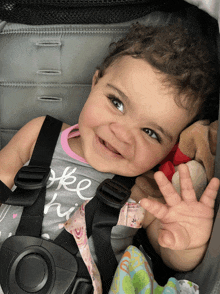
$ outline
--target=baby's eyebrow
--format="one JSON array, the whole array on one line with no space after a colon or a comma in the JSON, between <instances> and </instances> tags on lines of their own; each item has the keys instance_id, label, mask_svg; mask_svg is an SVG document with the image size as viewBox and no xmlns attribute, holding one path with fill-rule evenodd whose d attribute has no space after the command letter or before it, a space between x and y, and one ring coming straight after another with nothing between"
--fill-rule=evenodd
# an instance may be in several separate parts
<instances>
[{"instance_id":1,"label":"baby's eyebrow","mask_svg":"<svg viewBox=\"0 0 220 294\"><path fill-rule=\"evenodd\" d=\"M173 141L173 137L169 131L167 130L166 130L157 124L155 124L155 127L162 133L172 142Z\"/></svg>"},{"instance_id":2,"label":"baby's eyebrow","mask_svg":"<svg viewBox=\"0 0 220 294\"><path fill-rule=\"evenodd\" d=\"M109 87L118 92L119 95L128 103L129 103L129 99L124 92L123 92L119 89L113 85L108 83L107 86L108 87Z\"/></svg>"}]
</instances>

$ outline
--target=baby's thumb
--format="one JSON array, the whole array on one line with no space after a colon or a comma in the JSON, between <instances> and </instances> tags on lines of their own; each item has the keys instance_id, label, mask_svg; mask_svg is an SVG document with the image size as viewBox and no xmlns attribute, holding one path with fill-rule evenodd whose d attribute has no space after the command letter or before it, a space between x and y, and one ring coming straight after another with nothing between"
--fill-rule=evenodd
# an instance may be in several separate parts
<instances>
[{"instance_id":1,"label":"baby's thumb","mask_svg":"<svg viewBox=\"0 0 220 294\"><path fill-rule=\"evenodd\" d=\"M184 228L177 224L165 224L161 230L160 230L158 238L158 242L162 247L171 249L172 250L186 250L189 245L189 237L187 232Z\"/></svg>"}]
</instances>

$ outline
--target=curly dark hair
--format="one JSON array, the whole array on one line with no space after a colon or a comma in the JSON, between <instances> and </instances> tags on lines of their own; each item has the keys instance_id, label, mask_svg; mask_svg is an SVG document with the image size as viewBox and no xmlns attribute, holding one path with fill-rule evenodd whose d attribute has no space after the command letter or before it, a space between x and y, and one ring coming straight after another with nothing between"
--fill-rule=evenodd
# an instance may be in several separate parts
<instances>
[{"instance_id":1,"label":"curly dark hair","mask_svg":"<svg viewBox=\"0 0 220 294\"><path fill-rule=\"evenodd\" d=\"M162 82L175 90L175 101L178 105L183 107L193 113L194 117L193 121L201 119L208 119L212 122L218 118L218 104L219 82L218 57L214 59L210 51L206 40L200 36L190 34L180 23L156 27L151 26L147 27L138 23L134 23L131 27L127 35L120 40L111 44L109 54L98 68L99 72L98 79L104 75L106 69L116 61L120 57L128 55L134 58L140 58L147 61L160 75Z\"/></svg>"}]
</instances>

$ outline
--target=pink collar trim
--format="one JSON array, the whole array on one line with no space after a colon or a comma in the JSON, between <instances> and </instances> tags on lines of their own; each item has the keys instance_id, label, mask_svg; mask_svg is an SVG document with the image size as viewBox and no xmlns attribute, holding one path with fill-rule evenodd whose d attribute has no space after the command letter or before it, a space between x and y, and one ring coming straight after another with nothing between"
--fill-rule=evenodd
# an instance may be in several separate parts
<instances>
[{"instance_id":1,"label":"pink collar trim","mask_svg":"<svg viewBox=\"0 0 220 294\"><path fill-rule=\"evenodd\" d=\"M74 152L73 152L69 146L68 139L75 137L80 136L80 135L79 131L71 132L72 130L77 129L78 129L78 124L75 125L70 127L64 130L61 134L61 145L65 153L72 158L73 158L81 162L88 164L86 160L82 157L78 155Z\"/></svg>"}]
</instances>

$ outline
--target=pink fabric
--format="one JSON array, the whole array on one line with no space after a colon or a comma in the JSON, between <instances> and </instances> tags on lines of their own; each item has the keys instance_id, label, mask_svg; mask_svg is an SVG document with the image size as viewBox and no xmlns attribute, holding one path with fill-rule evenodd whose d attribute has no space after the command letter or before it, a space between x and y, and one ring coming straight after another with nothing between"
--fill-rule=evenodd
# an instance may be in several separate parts
<instances>
[{"instance_id":1,"label":"pink fabric","mask_svg":"<svg viewBox=\"0 0 220 294\"><path fill-rule=\"evenodd\" d=\"M86 233L85 210L85 205L90 201L85 201L82 205L74 214L65 224L65 229L71 234L72 234L77 244L82 257L87 267L92 280L93 285L94 289L94 294L102 294L102 289L101 278L99 272L91 254L89 248L88 241ZM120 212L119 219L117 225L122 225L131 227L136 228L141 228L145 213L144 209L137 203L131 203L127 202L122 208Z\"/></svg>"},{"instance_id":2,"label":"pink fabric","mask_svg":"<svg viewBox=\"0 0 220 294\"><path fill-rule=\"evenodd\" d=\"M102 294L102 289L101 278L97 267L94 261L90 251L86 232L85 211L85 205L90 201L85 201L81 206L74 214L65 224L65 229L71 234L72 234L78 246L81 255L87 267L92 280L93 285L94 289L94 294ZM117 225L121 225L128 226L134 228L141 228L145 213L144 209L138 204L135 202L127 202L121 209ZM70 127L63 131L61 135L61 144L63 149L66 154L75 159L84 163L87 163L85 159L79 156L72 151L68 143L68 139L81 135L78 130L78 124L75 125ZM76 129L78 131L71 132Z\"/></svg>"},{"instance_id":3,"label":"pink fabric","mask_svg":"<svg viewBox=\"0 0 220 294\"><path fill-rule=\"evenodd\" d=\"M70 157L75 159L81 162L86 163L88 164L86 160L78 155L74 152L73 152L69 146L68 142L68 138L69 139L73 137L76 137L80 135L79 131L70 132L73 131L71 130L78 129L78 124L75 125L70 127L64 130L61 135L61 143L62 147L66 154L70 156Z\"/></svg>"}]
</instances>

